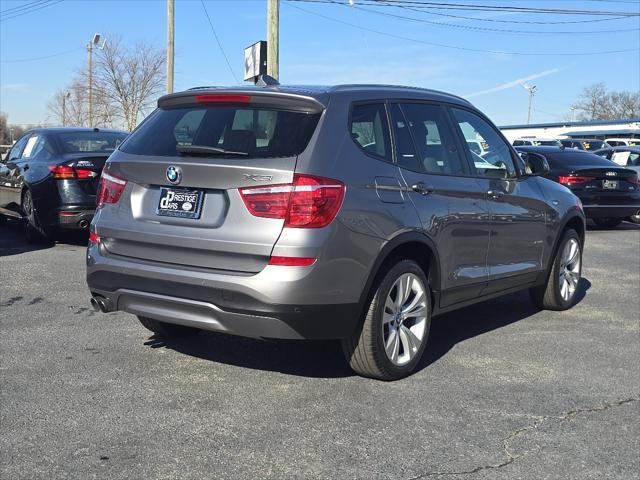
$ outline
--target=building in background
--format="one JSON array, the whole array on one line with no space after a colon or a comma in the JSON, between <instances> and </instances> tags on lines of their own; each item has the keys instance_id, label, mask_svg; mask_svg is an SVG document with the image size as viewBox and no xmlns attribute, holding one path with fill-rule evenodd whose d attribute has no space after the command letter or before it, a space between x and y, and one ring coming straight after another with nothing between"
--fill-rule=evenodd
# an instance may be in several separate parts
<instances>
[{"instance_id":1,"label":"building in background","mask_svg":"<svg viewBox=\"0 0 640 480\"><path fill-rule=\"evenodd\" d=\"M617 137L632 138L640 138L640 118L632 119L610 120L601 120L570 122L549 123L539 124L528 124L504 126L499 127L502 132L511 143L516 139L529 137L538 138L565 138L569 137L576 138L596 138L601 139Z\"/></svg>"}]
</instances>

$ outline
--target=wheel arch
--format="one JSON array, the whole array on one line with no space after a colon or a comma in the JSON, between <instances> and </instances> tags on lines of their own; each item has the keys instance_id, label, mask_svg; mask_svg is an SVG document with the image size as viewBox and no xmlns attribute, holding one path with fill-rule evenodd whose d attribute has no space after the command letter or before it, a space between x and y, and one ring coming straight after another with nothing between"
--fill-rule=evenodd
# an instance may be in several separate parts
<instances>
[{"instance_id":1,"label":"wheel arch","mask_svg":"<svg viewBox=\"0 0 640 480\"><path fill-rule=\"evenodd\" d=\"M365 285L360 300L361 306L366 307L368 299L372 293L372 287L377 283L388 268L401 259L408 259L416 261L421 267L427 276L431 293L432 307L436 308L440 287L440 262L435 244L429 237L416 231L400 233L386 243L378 255Z\"/></svg>"}]
</instances>

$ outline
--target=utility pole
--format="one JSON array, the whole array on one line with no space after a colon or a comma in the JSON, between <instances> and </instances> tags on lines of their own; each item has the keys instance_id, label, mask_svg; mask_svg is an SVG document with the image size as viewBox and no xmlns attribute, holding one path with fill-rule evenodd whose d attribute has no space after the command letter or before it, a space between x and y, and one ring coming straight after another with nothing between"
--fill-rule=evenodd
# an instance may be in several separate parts
<instances>
[{"instance_id":1,"label":"utility pole","mask_svg":"<svg viewBox=\"0 0 640 480\"><path fill-rule=\"evenodd\" d=\"M267 74L277 80L279 79L279 0L267 0Z\"/></svg>"},{"instance_id":2,"label":"utility pole","mask_svg":"<svg viewBox=\"0 0 640 480\"><path fill-rule=\"evenodd\" d=\"M167 93L173 93L174 87L174 0L167 0L167 73L167 85L166 83Z\"/></svg>"},{"instance_id":3,"label":"utility pole","mask_svg":"<svg viewBox=\"0 0 640 480\"><path fill-rule=\"evenodd\" d=\"M534 86L531 86L527 84L522 84L522 87L529 92L528 112L527 119L527 124L530 124L531 119L532 103L533 96L537 93L537 86L533 85Z\"/></svg>"},{"instance_id":4,"label":"utility pole","mask_svg":"<svg viewBox=\"0 0 640 480\"><path fill-rule=\"evenodd\" d=\"M88 93L89 115L89 128L93 127L93 71L92 62L93 44L93 40L87 44L88 54Z\"/></svg>"}]
</instances>

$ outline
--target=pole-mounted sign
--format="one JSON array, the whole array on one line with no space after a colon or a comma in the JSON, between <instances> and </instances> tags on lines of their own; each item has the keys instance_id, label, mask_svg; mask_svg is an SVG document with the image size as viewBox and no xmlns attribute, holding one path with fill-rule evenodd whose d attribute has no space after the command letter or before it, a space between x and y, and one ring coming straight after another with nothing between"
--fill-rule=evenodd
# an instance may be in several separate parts
<instances>
[{"instance_id":1,"label":"pole-mounted sign","mask_svg":"<svg viewBox=\"0 0 640 480\"><path fill-rule=\"evenodd\" d=\"M260 41L244 49L244 80L256 82L259 76L267 73L267 41Z\"/></svg>"}]
</instances>

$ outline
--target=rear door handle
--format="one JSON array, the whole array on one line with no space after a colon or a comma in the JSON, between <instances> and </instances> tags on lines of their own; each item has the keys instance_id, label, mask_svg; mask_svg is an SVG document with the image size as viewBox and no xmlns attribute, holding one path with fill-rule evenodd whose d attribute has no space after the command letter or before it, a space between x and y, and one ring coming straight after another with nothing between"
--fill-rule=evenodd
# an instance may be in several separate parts
<instances>
[{"instance_id":1,"label":"rear door handle","mask_svg":"<svg viewBox=\"0 0 640 480\"><path fill-rule=\"evenodd\" d=\"M417 182L419 183L414 184L411 188L413 191L422 195L427 195L433 192L435 187L429 186L421 182Z\"/></svg>"},{"instance_id":2,"label":"rear door handle","mask_svg":"<svg viewBox=\"0 0 640 480\"><path fill-rule=\"evenodd\" d=\"M504 192L497 190L489 190L488 192L487 190L487 195L489 198L496 199L502 198L505 194Z\"/></svg>"}]
</instances>

